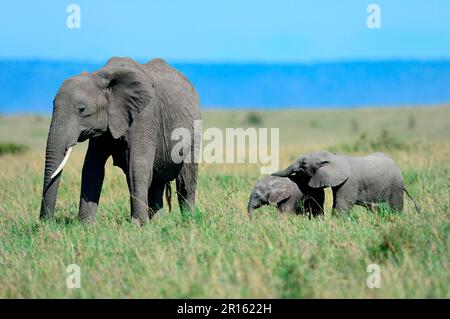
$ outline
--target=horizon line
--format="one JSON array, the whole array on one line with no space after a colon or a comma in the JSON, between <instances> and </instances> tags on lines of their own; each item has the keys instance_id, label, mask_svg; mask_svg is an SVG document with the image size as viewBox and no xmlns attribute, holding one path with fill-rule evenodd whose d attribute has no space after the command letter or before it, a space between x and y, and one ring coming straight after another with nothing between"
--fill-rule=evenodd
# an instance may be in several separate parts
<instances>
[{"instance_id":1,"label":"horizon line","mask_svg":"<svg viewBox=\"0 0 450 319\"><path fill-rule=\"evenodd\" d=\"M450 103L429 103L431 104L421 103L416 104L412 103L405 104L400 103L396 104L390 104L386 105L382 104L376 105L377 104L346 105L308 106L309 105L287 106L272 106L268 107L252 106L246 106L232 107L208 105L200 105L200 111L226 112L231 111L254 112L265 112L288 111L330 111L355 109L360 110L370 110L383 109L387 110L398 109L417 109L440 108L450 108ZM0 116L51 116L52 111L45 112L21 111L9 111L3 112L0 107Z\"/></svg>"},{"instance_id":2,"label":"horizon line","mask_svg":"<svg viewBox=\"0 0 450 319\"><path fill-rule=\"evenodd\" d=\"M403 57L381 58L364 58L342 59L305 60L291 60L287 61L265 60L235 60L203 59L205 60L197 59L175 59L156 57L151 58L132 58L133 60L143 63L140 61L149 61L153 59L160 58L171 64L226 65L307 65L330 64L370 63L381 63L398 62L409 63L413 62L420 63L441 63L450 62L450 57L432 58L411 58ZM113 57L123 57L121 56L111 56L111 57L103 60L99 59L84 59L33 57L0 57L0 62L40 62L63 63L79 63L98 64L105 63Z\"/></svg>"}]
</instances>

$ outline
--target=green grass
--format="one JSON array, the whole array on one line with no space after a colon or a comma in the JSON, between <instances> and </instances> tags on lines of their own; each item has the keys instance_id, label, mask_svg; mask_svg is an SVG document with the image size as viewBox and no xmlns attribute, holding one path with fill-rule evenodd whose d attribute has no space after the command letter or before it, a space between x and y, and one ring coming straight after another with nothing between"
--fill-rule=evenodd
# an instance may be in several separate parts
<instances>
[{"instance_id":1,"label":"green grass","mask_svg":"<svg viewBox=\"0 0 450 319\"><path fill-rule=\"evenodd\" d=\"M28 146L26 145L11 143L0 143L0 156L8 154L18 154L23 153L28 150Z\"/></svg>"},{"instance_id":2,"label":"green grass","mask_svg":"<svg viewBox=\"0 0 450 319\"><path fill-rule=\"evenodd\" d=\"M176 298L215 297L344 298L404 298L449 298L449 265L450 221L449 204L450 107L311 111L208 111L204 112L203 128L249 126L280 127L281 167L303 153L319 149L330 149L351 154L362 154L381 149L393 157L402 168L407 188L420 204L423 214L417 214L410 200L405 197L404 213L394 213L385 208L375 213L360 207L353 208L347 216L335 217L330 215L331 191L326 192L326 212L324 218L310 220L301 216L280 216L272 206L255 211L253 220L246 218L245 209L250 190L260 177L258 165L200 164L196 210L188 215L181 215L174 199L174 211L156 217L143 228L129 222L129 201L125 178L122 172L108 161L97 224L88 227L77 221L81 166L85 150L85 144L76 147L62 177L55 221L42 223L38 219L43 174L45 143L49 119L31 116L0 118L0 142L24 144L31 148L23 154L8 154L0 157L0 297L32 297L36 298L99 297ZM81 289L66 288L66 266L74 263L81 267ZM375 263L381 267L381 289L369 289L366 285L368 265ZM11 134L14 128L22 128L22 134Z\"/></svg>"}]
</instances>

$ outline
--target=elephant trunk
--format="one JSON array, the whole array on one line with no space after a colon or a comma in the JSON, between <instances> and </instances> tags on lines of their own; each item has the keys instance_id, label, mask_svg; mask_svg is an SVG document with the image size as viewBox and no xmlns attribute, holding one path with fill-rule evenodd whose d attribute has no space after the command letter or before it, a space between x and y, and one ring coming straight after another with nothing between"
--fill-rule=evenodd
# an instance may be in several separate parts
<instances>
[{"instance_id":1,"label":"elephant trunk","mask_svg":"<svg viewBox=\"0 0 450 319\"><path fill-rule=\"evenodd\" d=\"M294 163L289 166L289 167L284 170L273 173L272 176L286 177L291 175L296 172L296 163Z\"/></svg>"},{"instance_id":2,"label":"elephant trunk","mask_svg":"<svg viewBox=\"0 0 450 319\"><path fill-rule=\"evenodd\" d=\"M249 218L251 218L253 214L253 212L255 208L255 201L254 194L252 194L249 199L247 207L247 211Z\"/></svg>"},{"instance_id":3,"label":"elephant trunk","mask_svg":"<svg viewBox=\"0 0 450 319\"><path fill-rule=\"evenodd\" d=\"M43 191L40 214L41 219L51 218L53 217L59 183L61 175L57 170L62 170L61 164L66 161L65 157L67 149L67 138L66 123L58 117L53 116L47 140L44 177Z\"/></svg>"}]
</instances>

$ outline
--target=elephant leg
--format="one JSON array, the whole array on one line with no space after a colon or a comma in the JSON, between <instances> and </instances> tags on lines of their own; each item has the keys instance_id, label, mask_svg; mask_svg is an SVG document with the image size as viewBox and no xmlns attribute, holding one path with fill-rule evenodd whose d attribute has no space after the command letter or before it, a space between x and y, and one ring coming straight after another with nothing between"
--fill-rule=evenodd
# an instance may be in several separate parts
<instances>
[{"instance_id":1,"label":"elephant leg","mask_svg":"<svg viewBox=\"0 0 450 319\"><path fill-rule=\"evenodd\" d=\"M290 210L288 209L290 208L286 207L286 202L281 203L277 204L277 208L280 214L282 215L286 213L286 212Z\"/></svg>"},{"instance_id":2,"label":"elephant leg","mask_svg":"<svg viewBox=\"0 0 450 319\"><path fill-rule=\"evenodd\" d=\"M152 218L157 212L163 208L163 197L165 186L165 184L161 182L152 181L152 183L148 191L148 204L149 208L148 212L149 218Z\"/></svg>"},{"instance_id":3,"label":"elephant leg","mask_svg":"<svg viewBox=\"0 0 450 319\"><path fill-rule=\"evenodd\" d=\"M312 216L316 217L317 215L321 214L320 209L318 209L318 206L314 199L310 197L307 197L304 202L304 211L309 215L307 216Z\"/></svg>"},{"instance_id":4,"label":"elephant leg","mask_svg":"<svg viewBox=\"0 0 450 319\"><path fill-rule=\"evenodd\" d=\"M198 168L198 163L183 163L183 165L178 176L176 178L176 186L179 205L182 212L187 211L193 210L195 203L195 196L197 180Z\"/></svg>"},{"instance_id":5,"label":"elephant leg","mask_svg":"<svg viewBox=\"0 0 450 319\"><path fill-rule=\"evenodd\" d=\"M333 196L333 214L339 215L343 213L347 213L349 209L353 207L356 202L357 196L357 191L351 187L347 187L344 183L344 185L337 187L332 188Z\"/></svg>"},{"instance_id":6,"label":"elephant leg","mask_svg":"<svg viewBox=\"0 0 450 319\"><path fill-rule=\"evenodd\" d=\"M108 146L109 144L105 142L103 138L94 138L90 140L82 171L82 177L80 198L79 213L78 217L80 221L88 223L94 223L96 220L96 211L97 209L104 178L104 167L107 160L111 153Z\"/></svg>"},{"instance_id":7,"label":"elephant leg","mask_svg":"<svg viewBox=\"0 0 450 319\"><path fill-rule=\"evenodd\" d=\"M324 208L323 208L325 196L324 191L323 189L318 189L310 192L312 193L308 195L305 200L304 205L305 209L314 217L321 215L324 215Z\"/></svg>"},{"instance_id":8,"label":"elephant leg","mask_svg":"<svg viewBox=\"0 0 450 319\"><path fill-rule=\"evenodd\" d=\"M295 200L297 199L290 197L292 198L285 199L277 203L277 208L280 214L291 213L297 213L298 207L298 200Z\"/></svg>"},{"instance_id":9,"label":"elephant leg","mask_svg":"<svg viewBox=\"0 0 450 319\"><path fill-rule=\"evenodd\" d=\"M130 194L131 219L133 223L136 223L142 225L148 222L149 218L148 209L149 211L148 200L148 192L152 177L152 166L153 161L141 155L130 153L128 162L129 164L127 178Z\"/></svg>"},{"instance_id":10,"label":"elephant leg","mask_svg":"<svg viewBox=\"0 0 450 319\"><path fill-rule=\"evenodd\" d=\"M348 213L348 211L353 205L354 204L347 202L349 201L344 198L337 198L337 199L333 201L333 214L340 215L345 214L343 213Z\"/></svg>"},{"instance_id":11,"label":"elephant leg","mask_svg":"<svg viewBox=\"0 0 450 319\"><path fill-rule=\"evenodd\" d=\"M403 191L394 191L396 192L392 192L389 198L389 203L390 207L398 211L402 211L403 209L403 202L404 200L403 195Z\"/></svg>"}]
</instances>

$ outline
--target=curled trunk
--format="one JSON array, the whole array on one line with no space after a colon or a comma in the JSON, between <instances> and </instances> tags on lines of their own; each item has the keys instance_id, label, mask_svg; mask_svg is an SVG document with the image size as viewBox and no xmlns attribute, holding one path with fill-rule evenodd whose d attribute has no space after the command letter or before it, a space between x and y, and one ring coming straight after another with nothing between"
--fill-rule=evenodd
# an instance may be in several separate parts
<instances>
[{"instance_id":1,"label":"curled trunk","mask_svg":"<svg viewBox=\"0 0 450 319\"><path fill-rule=\"evenodd\" d=\"M296 163L294 163L289 166L289 167L284 170L280 171L277 172L272 174L272 176L286 177L291 175L296 172Z\"/></svg>"}]
</instances>

